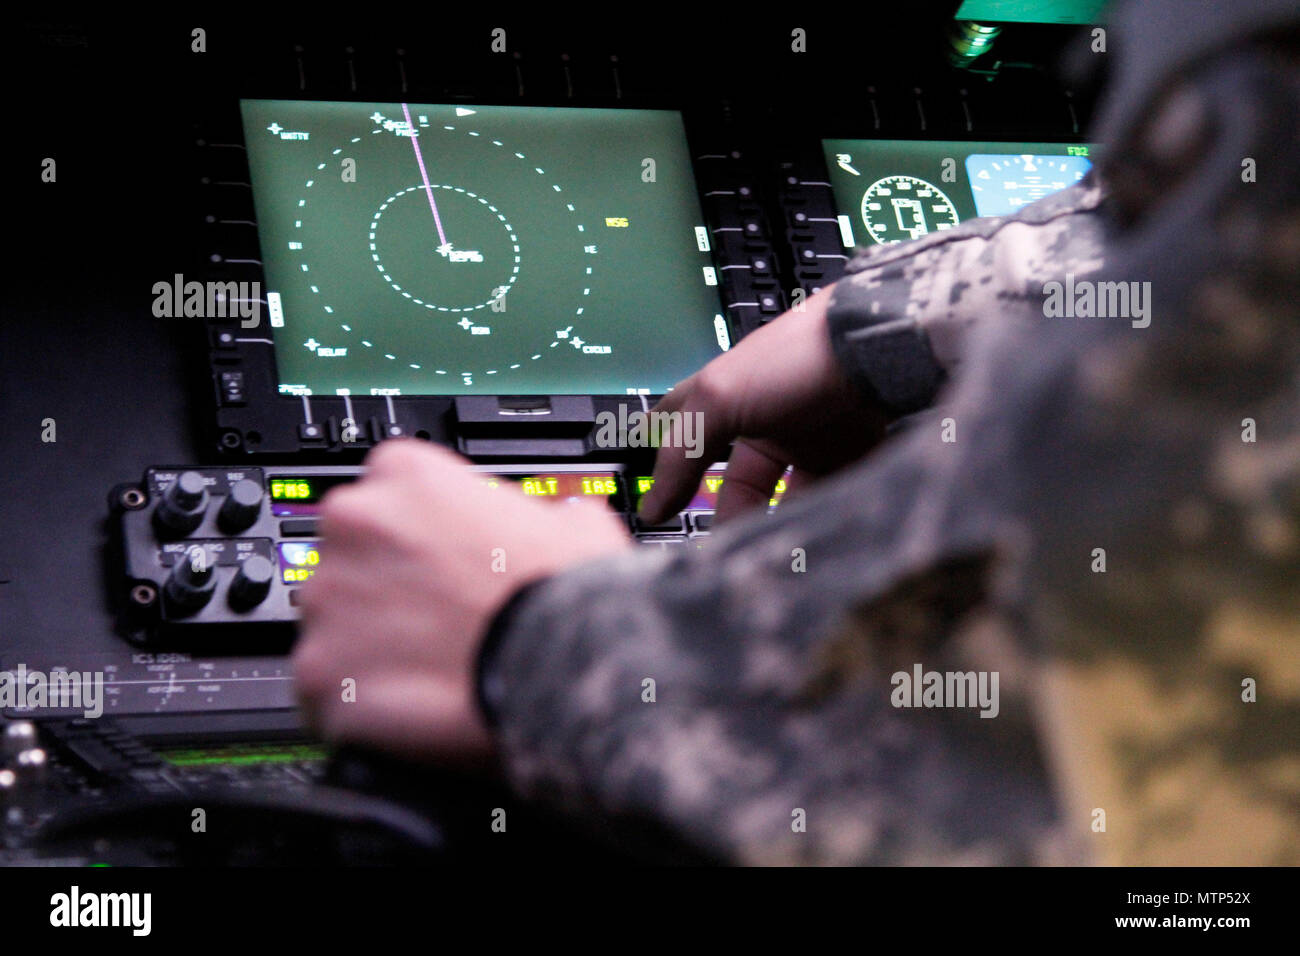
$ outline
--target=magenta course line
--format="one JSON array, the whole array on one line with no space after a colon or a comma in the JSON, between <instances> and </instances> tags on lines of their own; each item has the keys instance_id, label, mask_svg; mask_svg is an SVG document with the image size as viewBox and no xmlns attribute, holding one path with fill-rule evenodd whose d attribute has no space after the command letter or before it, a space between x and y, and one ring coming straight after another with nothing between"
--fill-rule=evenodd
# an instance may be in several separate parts
<instances>
[{"instance_id":1,"label":"magenta course line","mask_svg":"<svg viewBox=\"0 0 1300 956\"><path fill-rule=\"evenodd\" d=\"M426 191L439 236L441 245L447 245L447 239L440 218L418 142L417 130L414 126L407 103L402 103L404 116L411 133L410 137Z\"/></svg>"}]
</instances>

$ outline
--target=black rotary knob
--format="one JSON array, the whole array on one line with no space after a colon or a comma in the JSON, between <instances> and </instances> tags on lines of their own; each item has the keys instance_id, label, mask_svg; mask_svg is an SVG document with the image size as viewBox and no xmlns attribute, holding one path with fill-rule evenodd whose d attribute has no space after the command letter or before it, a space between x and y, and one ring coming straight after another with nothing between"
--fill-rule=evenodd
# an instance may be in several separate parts
<instances>
[{"instance_id":1,"label":"black rotary knob","mask_svg":"<svg viewBox=\"0 0 1300 956\"><path fill-rule=\"evenodd\" d=\"M215 590L216 582L212 560L204 548L196 546L178 556L172 572L163 588L171 610L184 614L196 612L207 604Z\"/></svg>"},{"instance_id":2,"label":"black rotary knob","mask_svg":"<svg viewBox=\"0 0 1300 956\"><path fill-rule=\"evenodd\" d=\"M275 572L274 566L268 559L260 555L252 555L242 562L236 575L231 584L228 597L231 607L240 611L249 610L261 603L268 595Z\"/></svg>"},{"instance_id":3,"label":"black rotary knob","mask_svg":"<svg viewBox=\"0 0 1300 956\"><path fill-rule=\"evenodd\" d=\"M153 515L163 531L175 534L188 534L200 525L209 502L209 496L203 476L195 471L184 471L165 490Z\"/></svg>"},{"instance_id":4,"label":"black rotary knob","mask_svg":"<svg viewBox=\"0 0 1300 956\"><path fill-rule=\"evenodd\" d=\"M231 485L229 492L218 513L218 523L221 530L229 534L241 532L251 526L260 517L263 494L262 486L252 479L242 479Z\"/></svg>"}]
</instances>

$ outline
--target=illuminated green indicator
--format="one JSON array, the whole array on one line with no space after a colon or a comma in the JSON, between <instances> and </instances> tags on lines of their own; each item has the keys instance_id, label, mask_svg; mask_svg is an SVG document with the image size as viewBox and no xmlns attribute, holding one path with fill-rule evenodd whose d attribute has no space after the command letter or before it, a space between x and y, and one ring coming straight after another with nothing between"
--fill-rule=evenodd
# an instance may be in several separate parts
<instances>
[{"instance_id":1,"label":"illuminated green indicator","mask_svg":"<svg viewBox=\"0 0 1300 956\"><path fill-rule=\"evenodd\" d=\"M777 481L774 491L773 497L769 499L769 507L776 507L787 489L787 480L783 477ZM719 483L722 481L719 478Z\"/></svg>"},{"instance_id":2,"label":"illuminated green indicator","mask_svg":"<svg viewBox=\"0 0 1300 956\"><path fill-rule=\"evenodd\" d=\"M305 500L312 498L312 488L309 482L298 480L271 480L271 500Z\"/></svg>"},{"instance_id":3,"label":"illuminated green indicator","mask_svg":"<svg viewBox=\"0 0 1300 956\"><path fill-rule=\"evenodd\" d=\"M617 479L611 476L591 475L552 475L542 474L523 477L518 480L519 489L526 495L535 496L573 497L579 495L607 497L617 493ZM485 480L488 486L494 488L499 486L499 481L495 478Z\"/></svg>"},{"instance_id":4,"label":"illuminated green indicator","mask_svg":"<svg viewBox=\"0 0 1300 956\"><path fill-rule=\"evenodd\" d=\"M236 766L325 760L327 754L324 748L312 744L268 745L246 744L234 744L229 746L206 748L190 748L159 751L159 755L170 765L180 767L225 765Z\"/></svg>"},{"instance_id":5,"label":"illuminated green indicator","mask_svg":"<svg viewBox=\"0 0 1300 956\"><path fill-rule=\"evenodd\" d=\"M958 20L1059 24L1096 24L1102 16L1106 5L1105 0L964 0L953 17Z\"/></svg>"},{"instance_id":6,"label":"illuminated green indicator","mask_svg":"<svg viewBox=\"0 0 1300 956\"><path fill-rule=\"evenodd\" d=\"M558 494L559 484L557 478L532 478L524 479L521 484L524 495L549 496Z\"/></svg>"}]
</instances>

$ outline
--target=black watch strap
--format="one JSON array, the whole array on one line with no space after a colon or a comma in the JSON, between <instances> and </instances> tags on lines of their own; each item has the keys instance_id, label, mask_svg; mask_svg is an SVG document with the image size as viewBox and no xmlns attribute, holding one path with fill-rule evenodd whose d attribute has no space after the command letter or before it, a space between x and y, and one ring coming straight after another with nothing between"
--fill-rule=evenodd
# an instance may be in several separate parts
<instances>
[{"instance_id":1,"label":"black watch strap","mask_svg":"<svg viewBox=\"0 0 1300 956\"><path fill-rule=\"evenodd\" d=\"M505 637L518 615L519 610L525 601L545 579L538 579L527 583L517 589L498 611L489 626L480 649L476 667L476 696L480 710L488 727L493 730L498 726L500 707L504 692L503 682L495 665Z\"/></svg>"}]
</instances>

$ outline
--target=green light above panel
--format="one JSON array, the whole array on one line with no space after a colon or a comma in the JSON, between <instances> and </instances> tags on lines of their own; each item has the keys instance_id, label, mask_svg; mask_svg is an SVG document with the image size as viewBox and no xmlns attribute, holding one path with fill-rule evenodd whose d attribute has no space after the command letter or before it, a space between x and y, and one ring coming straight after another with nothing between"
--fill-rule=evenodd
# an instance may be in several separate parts
<instances>
[{"instance_id":1,"label":"green light above panel","mask_svg":"<svg viewBox=\"0 0 1300 956\"><path fill-rule=\"evenodd\" d=\"M1072 24L1077 25L1098 23L1107 5L1107 0L964 0L955 16L956 20L978 21L982 23L1010 23Z\"/></svg>"}]
</instances>

